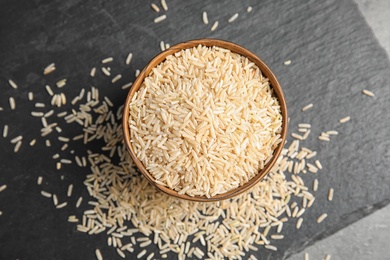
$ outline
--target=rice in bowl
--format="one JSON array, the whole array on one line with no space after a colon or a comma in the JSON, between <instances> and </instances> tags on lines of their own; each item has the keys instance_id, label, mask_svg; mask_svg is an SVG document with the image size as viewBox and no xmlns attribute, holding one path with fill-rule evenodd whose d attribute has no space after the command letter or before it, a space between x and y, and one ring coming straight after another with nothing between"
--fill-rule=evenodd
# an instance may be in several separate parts
<instances>
[{"instance_id":1,"label":"rice in bowl","mask_svg":"<svg viewBox=\"0 0 390 260\"><path fill-rule=\"evenodd\" d=\"M267 78L263 76L258 66L246 58L221 47L198 46L182 50L170 55L150 72L132 99L129 106L129 126L132 147L137 157L154 178L156 183L165 186L182 194L211 197L238 188L254 177L270 161L277 146L282 140L281 136L283 120L280 105Z\"/></svg>"}]
</instances>

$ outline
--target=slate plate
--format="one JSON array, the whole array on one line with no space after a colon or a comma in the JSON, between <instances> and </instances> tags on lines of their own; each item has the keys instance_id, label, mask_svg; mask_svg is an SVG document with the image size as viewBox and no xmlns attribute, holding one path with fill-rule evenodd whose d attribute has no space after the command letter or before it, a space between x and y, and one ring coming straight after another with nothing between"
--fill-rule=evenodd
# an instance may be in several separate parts
<instances>
[{"instance_id":1,"label":"slate plate","mask_svg":"<svg viewBox=\"0 0 390 260\"><path fill-rule=\"evenodd\" d=\"M29 140L39 136L40 123L29 115L34 105L27 101L27 92L34 92L36 101L49 102L50 98L45 91L44 84L52 85L61 78L68 78L67 86L62 90L72 98L84 87L95 85L118 105L124 102L126 91L120 90L120 84L113 86L108 78L101 76L91 80L88 76L90 69L106 57L112 56L121 61L110 67L123 75L122 83L134 80L134 71L143 67L159 50L160 40L173 44L193 38L211 37L229 40L242 45L260 56L273 70L284 88L289 108L291 131L296 131L296 123L307 122L313 125L311 137L305 145L317 151L325 170L317 175L303 176L308 184L316 177L321 182L315 205L306 212L304 224L299 232L295 230L295 222L288 223L283 230L285 238L275 243L279 250L274 252L260 248L256 255L264 259L282 259L312 243L331 234L371 212L389 203L390 193L389 158L390 154L388 133L390 129L389 62L355 5L350 1L263 1L168 1L167 21L155 25L152 20L157 16L145 1L72 1L21 1L0 4L0 106L5 108L0 113L0 127L7 123L10 127L9 138L0 140L0 162L1 166L0 185L7 184L8 188L0 194L0 259L94 259L94 248L100 248L107 259L119 258L114 249L106 247L106 235L89 236L75 231L75 225L67 222L67 215L81 214L86 205L77 210L72 206L59 210L55 209L50 201L39 195L42 188L55 192L71 205L76 203L77 197L66 198L66 190L69 183L75 184L74 193L88 198L82 182L88 172L72 164L57 172L51 157L60 147L59 142L47 149L43 138L38 138L38 145L32 148L28 147ZM329 143L321 142L316 138L320 133L333 128L341 133ZM25 140L20 153L14 154L9 139L21 134ZM41 76L42 69L51 62L56 62L57 72L47 77ZM124 66L123 61L129 51L135 52L131 67ZM63 125L64 136L75 136L79 130ZM8 109L8 99L11 95L16 98L17 108L14 112ZM315 219L325 211L330 216L320 225L315 224ZM373 99L362 95L361 90L367 88L377 93ZM334 201L330 203L326 199L329 186L335 189ZM10 77L19 84L18 90L11 89L6 82ZM203 26L201 13L206 10L211 24ZM96 143L93 147L69 147L77 152L86 149L100 149ZM346 116L352 117L350 122L340 126L337 120ZM227 21L236 11L241 15L232 25ZM208 30L215 20L219 20L220 26L213 33ZM315 104L312 109L303 113L299 110L309 103ZM36 185L37 176L43 176L45 181L42 187ZM251 13L245 12L248 5L254 6ZM291 59L293 64L286 66L282 62Z\"/></svg>"}]
</instances>

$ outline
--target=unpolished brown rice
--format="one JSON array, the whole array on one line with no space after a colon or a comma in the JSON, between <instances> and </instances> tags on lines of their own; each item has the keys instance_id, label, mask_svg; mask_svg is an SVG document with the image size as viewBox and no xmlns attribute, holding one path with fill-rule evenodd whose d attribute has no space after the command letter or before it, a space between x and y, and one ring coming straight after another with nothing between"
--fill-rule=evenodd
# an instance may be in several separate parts
<instances>
[{"instance_id":1,"label":"unpolished brown rice","mask_svg":"<svg viewBox=\"0 0 390 260\"><path fill-rule=\"evenodd\" d=\"M129 124L133 147L138 157L158 182L182 194L205 196L209 197L226 192L242 185L255 176L272 157L273 151L281 141L280 137L282 118L278 101L273 95L268 79L262 76L260 69L246 58L219 47L207 47L199 46L170 55L147 76L131 102ZM195 74L193 67L198 67Z\"/></svg>"},{"instance_id":2,"label":"unpolished brown rice","mask_svg":"<svg viewBox=\"0 0 390 260\"><path fill-rule=\"evenodd\" d=\"M219 22L217 21L215 21L210 30L213 31L215 31L217 28L219 24Z\"/></svg>"},{"instance_id":3,"label":"unpolished brown rice","mask_svg":"<svg viewBox=\"0 0 390 260\"><path fill-rule=\"evenodd\" d=\"M98 100L90 101L94 94L90 93L82 111L77 111L77 106L69 112L70 118L65 121L70 123L75 122L83 126L83 131L88 131L86 143L98 139L103 139L109 155L99 152L88 151L88 159L92 173L88 174L84 183L89 193L96 200L85 203L85 207L92 206L93 214L82 216L76 230L92 235L105 231L112 234L108 237L109 244L118 248L125 253L130 252L130 256L135 256L133 245L137 245L134 234L147 237L161 248L160 253L155 258L167 258L167 252L178 254L178 259L184 259L184 252L188 252L187 259L211 257L215 258L223 256L227 258L236 255L247 256L249 250L256 251L258 246L270 245L272 237L267 237L268 233L272 235L273 231L281 233L284 222L288 221L291 216L290 208L292 199L307 198L307 207L311 207L315 200L314 196L307 192L307 187L298 185L299 179L295 182L290 180L290 174L297 159L292 158L292 154L287 155L287 149L283 150L282 155L268 176L249 192L228 201L206 204L177 200L157 191L143 178L135 171L135 167L122 142L122 126L119 122L121 117L121 108L116 112L112 111L107 104ZM306 161L314 163L308 159L315 157L317 153L302 146L302 149L307 155L300 154ZM186 251L192 236L199 239L201 245L192 247ZM295 140L292 150L297 158L300 151L300 140ZM92 116L95 109L101 117L94 122L85 119ZM234 233L243 234L242 241L239 245L234 237ZM123 245L120 236L130 238L131 243ZM111 215L102 214L109 206L113 209ZM69 113L65 111L57 113L58 117L65 117ZM49 130L57 126L50 124L44 132L50 134ZM78 222L76 217L69 216L67 221ZM119 164L114 163L111 159L119 155ZM86 90L82 89L78 101L82 100ZM80 206L83 197L79 197L75 207ZM83 165L87 166L86 157L82 156ZM221 246L226 246L228 251L221 251ZM63 155L55 154L55 161ZM112 119L107 121L99 119L108 117ZM57 161L58 169L62 168L61 163ZM132 83L127 83L124 88L130 87ZM80 140L79 136L75 137L71 140ZM92 110L85 111L86 106ZM30 144L35 144L35 138ZM92 140L89 136L96 136ZM162 212L156 215L155 211ZM216 234L212 238L211 233ZM62 174L61 180L65 179ZM96 128L91 127L95 124Z\"/></svg>"}]
</instances>

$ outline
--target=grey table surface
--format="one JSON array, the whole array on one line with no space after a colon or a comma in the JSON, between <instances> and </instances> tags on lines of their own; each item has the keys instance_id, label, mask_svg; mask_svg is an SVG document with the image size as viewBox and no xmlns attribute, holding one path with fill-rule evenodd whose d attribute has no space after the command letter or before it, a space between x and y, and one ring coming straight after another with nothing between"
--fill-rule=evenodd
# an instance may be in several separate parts
<instances>
[{"instance_id":1,"label":"grey table surface","mask_svg":"<svg viewBox=\"0 0 390 260\"><path fill-rule=\"evenodd\" d=\"M331 259L352 259L363 260L367 259L384 260L390 259L390 247L388 246L390 239L390 205L385 207L342 229L336 233L304 249L303 251L288 258L290 260L299 260L304 259L306 252L309 256L309 259L324 259L327 254L331 255ZM382 47L386 50L388 57L390 57L390 32L389 28L390 24L390 1L386 0L354 0L358 5L359 9L365 18Z\"/></svg>"},{"instance_id":2,"label":"grey table surface","mask_svg":"<svg viewBox=\"0 0 390 260\"><path fill-rule=\"evenodd\" d=\"M297 123L307 121L313 124L313 138L307 141L308 147L317 150L324 165L324 174L318 174L322 187L316 194L316 205L305 213L305 223L299 232L295 230L295 222L287 223L284 231L285 239L274 243L280 248L276 253L261 248L257 255L262 258L273 259L284 258L333 233L387 204L390 198L389 183L389 141L387 135L390 125L390 114L381 112L389 109L389 61L352 1L324 1L248 2L255 9L248 15L240 3L231 1L209 2L171 1L167 22L156 25L152 22L155 15L143 1L122 2L118 4L102 1L34 1L1 3L0 27L1 41L0 66L1 90L0 103L5 107L11 94L16 98L18 110L3 114L0 118L1 125L7 123L12 125L10 135L21 133L28 139L33 138L40 123L27 116L32 108L26 101L27 92L33 89L38 100L48 100L43 86L48 82L41 76L41 68L54 61L65 75L69 76L68 88L63 89L71 96L77 95L82 85L94 84L119 105L123 102L125 92L113 91L110 80L101 78L91 81L87 76L91 67L106 56L123 57L130 51L137 52L131 67L113 66L113 70L123 73L123 81L134 80L134 69L140 68L159 51L158 44L160 40L175 43L191 38L208 37L224 38L243 45L263 58L278 76L285 90L291 118L292 131ZM82 183L86 173L72 165L66 168L64 182L53 174L53 162L49 160L57 146L47 149L42 145L29 151L24 145L19 155L13 155L9 140L1 139L0 163L3 167L0 181L9 185L0 197L0 203L3 214L0 219L0 258L7 259L21 258L58 259L92 258L95 247L101 247L110 259L118 257L112 248L105 248L106 238L102 236L89 237L75 231L75 225L66 222L66 215L81 214L83 209L66 208L59 211L39 195L41 188L36 186L36 176L43 175L46 181L45 188L64 191L69 183L75 183L75 192L87 196ZM201 22L201 12L207 9L211 17L221 21L219 28L213 34ZM320 133L335 128L341 133L328 144L319 142L316 138ZM335 187L335 199L331 204L325 200L328 187ZM327 221L318 226L314 224L317 216L324 212L329 214ZM17 93L7 85L7 78L16 79L20 86ZM227 20L238 9L242 15L234 24L227 24ZM375 98L364 97L360 91L366 87L378 94ZM353 119L347 124L340 126L337 121L348 114ZM300 114L300 108L309 103L315 103L315 108ZM77 129L63 127L68 136L77 135ZM307 174L304 179L309 183L316 177ZM283 60L292 59L291 66L283 66ZM51 85L56 79L48 77ZM69 198L73 204L77 198Z\"/></svg>"}]
</instances>

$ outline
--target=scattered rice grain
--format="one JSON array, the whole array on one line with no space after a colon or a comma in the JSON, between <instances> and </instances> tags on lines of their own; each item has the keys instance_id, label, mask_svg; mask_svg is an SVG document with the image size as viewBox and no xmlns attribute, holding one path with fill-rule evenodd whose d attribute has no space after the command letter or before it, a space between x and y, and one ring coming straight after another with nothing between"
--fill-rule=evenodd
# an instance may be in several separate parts
<instances>
[{"instance_id":1,"label":"scattered rice grain","mask_svg":"<svg viewBox=\"0 0 390 260\"><path fill-rule=\"evenodd\" d=\"M168 17L164 14L165 15L162 15L154 19L154 23L159 23L167 18Z\"/></svg>"},{"instance_id":2,"label":"scattered rice grain","mask_svg":"<svg viewBox=\"0 0 390 260\"><path fill-rule=\"evenodd\" d=\"M208 15L207 17L207 13L205 10L202 15L202 17L203 23L207 25L208 23L209 25Z\"/></svg>"},{"instance_id":3,"label":"scattered rice grain","mask_svg":"<svg viewBox=\"0 0 390 260\"><path fill-rule=\"evenodd\" d=\"M237 19L239 15L240 14L236 13L234 15L229 18L228 22L231 23Z\"/></svg>"},{"instance_id":4,"label":"scattered rice grain","mask_svg":"<svg viewBox=\"0 0 390 260\"><path fill-rule=\"evenodd\" d=\"M344 123L348 122L350 120L350 116L346 116L348 117L345 117L339 120L339 123L343 124Z\"/></svg>"},{"instance_id":5,"label":"scattered rice grain","mask_svg":"<svg viewBox=\"0 0 390 260\"><path fill-rule=\"evenodd\" d=\"M212 32L216 30L219 24L219 22L217 21L215 21L211 28L211 30Z\"/></svg>"},{"instance_id":6,"label":"scattered rice grain","mask_svg":"<svg viewBox=\"0 0 390 260\"><path fill-rule=\"evenodd\" d=\"M323 214L317 218L317 223L321 223L327 216L327 214L325 213Z\"/></svg>"},{"instance_id":7,"label":"scattered rice grain","mask_svg":"<svg viewBox=\"0 0 390 260\"><path fill-rule=\"evenodd\" d=\"M368 96L373 97L376 95L374 93L370 91L365 89L365 90L362 91L362 93Z\"/></svg>"},{"instance_id":8,"label":"scattered rice grain","mask_svg":"<svg viewBox=\"0 0 390 260\"><path fill-rule=\"evenodd\" d=\"M18 87L17 85L13 80L9 79L8 81L10 86L15 89L19 88Z\"/></svg>"},{"instance_id":9,"label":"scattered rice grain","mask_svg":"<svg viewBox=\"0 0 390 260\"><path fill-rule=\"evenodd\" d=\"M313 107L313 104L309 104L305 106L302 108L302 111L305 111Z\"/></svg>"}]
</instances>

